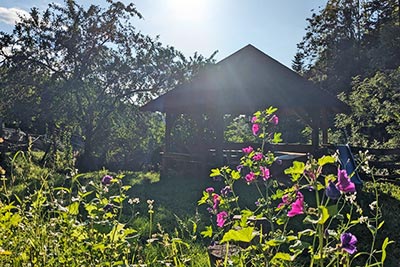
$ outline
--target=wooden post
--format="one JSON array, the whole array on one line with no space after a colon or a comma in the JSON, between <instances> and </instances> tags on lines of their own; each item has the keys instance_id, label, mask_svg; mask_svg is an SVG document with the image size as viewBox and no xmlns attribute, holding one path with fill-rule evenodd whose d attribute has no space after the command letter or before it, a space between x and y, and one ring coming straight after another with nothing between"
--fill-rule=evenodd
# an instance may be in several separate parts
<instances>
[{"instance_id":1,"label":"wooden post","mask_svg":"<svg viewBox=\"0 0 400 267\"><path fill-rule=\"evenodd\" d=\"M223 116L221 113L217 113L216 115L215 113L215 124L216 144L216 148L215 146L216 151L217 163L220 165L224 164L223 163L223 155L224 135L224 123Z\"/></svg>"},{"instance_id":2,"label":"wooden post","mask_svg":"<svg viewBox=\"0 0 400 267\"><path fill-rule=\"evenodd\" d=\"M326 111L327 110L322 110L321 113L322 119L321 123L322 131L322 144L328 144L329 140L328 139L328 117Z\"/></svg>"},{"instance_id":3,"label":"wooden post","mask_svg":"<svg viewBox=\"0 0 400 267\"><path fill-rule=\"evenodd\" d=\"M176 119L176 115L172 113L166 113L166 120L165 139L165 147L164 152L171 152L171 135L172 129Z\"/></svg>"},{"instance_id":4,"label":"wooden post","mask_svg":"<svg viewBox=\"0 0 400 267\"><path fill-rule=\"evenodd\" d=\"M312 135L311 133L312 141L312 145L314 149L317 149L319 146L319 114L317 115L313 115L312 120L312 126L311 124L312 130Z\"/></svg>"}]
</instances>

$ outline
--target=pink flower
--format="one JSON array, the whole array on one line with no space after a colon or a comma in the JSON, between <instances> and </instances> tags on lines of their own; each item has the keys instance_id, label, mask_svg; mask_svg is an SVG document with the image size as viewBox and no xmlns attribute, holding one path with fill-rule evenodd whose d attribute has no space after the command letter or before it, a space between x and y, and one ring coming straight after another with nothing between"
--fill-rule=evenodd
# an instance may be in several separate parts
<instances>
[{"instance_id":1,"label":"pink flower","mask_svg":"<svg viewBox=\"0 0 400 267\"><path fill-rule=\"evenodd\" d=\"M221 228L223 227L225 223L228 216L228 213L225 211L221 211L221 212L217 214L217 226Z\"/></svg>"},{"instance_id":2,"label":"pink flower","mask_svg":"<svg viewBox=\"0 0 400 267\"><path fill-rule=\"evenodd\" d=\"M252 128L253 135L257 135L260 129L259 125L258 124L254 124L253 123Z\"/></svg>"},{"instance_id":3,"label":"pink flower","mask_svg":"<svg viewBox=\"0 0 400 267\"><path fill-rule=\"evenodd\" d=\"M213 187L209 187L205 189L206 192L210 194L214 192L214 188Z\"/></svg>"},{"instance_id":4,"label":"pink flower","mask_svg":"<svg viewBox=\"0 0 400 267\"><path fill-rule=\"evenodd\" d=\"M291 210L287 213L288 217L293 217L297 215L305 213L304 212L304 197L301 192L297 192L297 198L295 202L291 205Z\"/></svg>"},{"instance_id":5,"label":"pink flower","mask_svg":"<svg viewBox=\"0 0 400 267\"><path fill-rule=\"evenodd\" d=\"M348 192L354 192L356 191L355 184L349 180L346 170L342 170L338 169L338 183L336 184L339 190L345 193Z\"/></svg>"},{"instance_id":6,"label":"pink flower","mask_svg":"<svg viewBox=\"0 0 400 267\"><path fill-rule=\"evenodd\" d=\"M253 156L253 160L258 161L259 161L263 158L263 154L261 153L257 153Z\"/></svg>"},{"instance_id":7,"label":"pink flower","mask_svg":"<svg viewBox=\"0 0 400 267\"><path fill-rule=\"evenodd\" d=\"M250 154L253 150L254 149L250 146L248 147L242 148L243 153L248 154Z\"/></svg>"},{"instance_id":8,"label":"pink flower","mask_svg":"<svg viewBox=\"0 0 400 267\"><path fill-rule=\"evenodd\" d=\"M255 180L256 178L254 173L252 172L251 172L245 176L245 180L249 183Z\"/></svg>"},{"instance_id":9,"label":"pink flower","mask_svg":"<svg viewBox=\"0 0 400 267\"><path fill-rule=\"evenodd\" d=\"M261 166L260 167L261 173L264 181L268 180L270 177L270 170L268 168Z\"/></svg>"},{"instance_id":10,"label":"pink flower","mask_svg":"<svg viewBox=\"0 0 400 267\"><path fill-rule=\"evenodd\" d=\"M286 205L289 205L290 203L290 199L288 195L286 193L282 198L282 203L281 203L276 207L279 208L280 208Z\"/></svg>"},{"instance_id":11,"label":"pink flower","mask_svg":"<svg viewBox=\"0 0 400 267\"><path fill-rule=\"evenodd\" d=\"M274 124L275 125L277 125L279 121L279 120L278 116L274 115L273 115L270 120L270 122Z\"/></svg>"},{"instance_id":12,"label":"pink flower","mask_svg":"<svg viewBox=\"0 0 400 267\"><path fill-rule=\"evenodd\" d=\"M257 117L255 116L253 116L251 120L251 123L255 123L257 121Z\"/></svg>"},{"instance_id":13,"label":"pink flower","mask_svg":"<svg viewBox=\"0 0 400 267\"><path fill-rule=\"evenodd\" d=\"M214 194L213 197L213 209L216 210L218 209L220 202L220 196L218 194Z\"/></svg>"}]
</instances>

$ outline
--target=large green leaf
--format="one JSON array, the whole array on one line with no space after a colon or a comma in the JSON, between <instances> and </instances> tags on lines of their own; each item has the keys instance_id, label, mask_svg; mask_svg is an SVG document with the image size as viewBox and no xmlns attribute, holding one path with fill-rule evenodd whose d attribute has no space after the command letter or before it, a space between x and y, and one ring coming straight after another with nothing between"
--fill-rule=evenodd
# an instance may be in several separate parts
<instances>
[{"instance_id":1,"label":"large green leaf","mask_svg":"<svg viewBox=\"0 0 400 267\"><path fill-rule=\"evenodd\" d=\"M322 167L323 166L327 164L332 164L336 162L335 158L331 156L324 156L318 159L318 165Z\"/></svg>"},{"instance_id":2,"label":"large green leaf","mask_svg":"<svg viewBox=\"0 0 400 267\"><path fill-rule=\"evenodd\" d=\"M305 164L303 162L295 161L293 162L293 166L285 170L284 173L292 176L292 181L297 181L304 172L305 168Z\"/></svg>"},{"instance_id":3,"label":"large green leaf","mask_svg":"<svg viewBox=\"0 0 400 267\"><path fill-rule=\"evenodd\" d=\"M238 230L230 229L223 237L221 241L221 243L233 241L241 242L245 242L247 243L251 241L254 237L255 235L254 231L254 227L248 227Z\"/></svg>"}]
</instances>

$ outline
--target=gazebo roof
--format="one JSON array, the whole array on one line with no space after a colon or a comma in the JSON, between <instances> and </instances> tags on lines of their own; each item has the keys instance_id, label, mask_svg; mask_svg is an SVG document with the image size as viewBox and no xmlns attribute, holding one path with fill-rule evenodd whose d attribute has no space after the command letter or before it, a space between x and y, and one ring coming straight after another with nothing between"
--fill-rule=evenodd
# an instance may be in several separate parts
<instances>
[{"instance_id":1,"label":"gazebo roof","mask_svg":"<svg viewBox=\"0 0 400 267\"><path fill-rule=\"evenodd\" d=\"M338 113L347 113L351 110L347 105L288 68L251 45L248 45L214 65L207 66L190 81L179 85L174 89L149 102L140 109L144 111L159 111L169 113L212 113L216 112L226 114L250 114L257 110L272 106L278 107L281 112L304 112L311 113L323 111Z\"/></svg>"}]
</instances>

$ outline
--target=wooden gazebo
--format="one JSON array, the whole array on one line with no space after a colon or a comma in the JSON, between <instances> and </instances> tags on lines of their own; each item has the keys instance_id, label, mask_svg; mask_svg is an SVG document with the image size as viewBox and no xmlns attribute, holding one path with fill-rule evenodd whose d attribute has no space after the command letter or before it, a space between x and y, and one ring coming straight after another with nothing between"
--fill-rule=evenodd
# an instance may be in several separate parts
<instances>
[{"instance_id":1,"label":"wooden gazebo","mask_svg":"<svg viewBox=\"0 0 400 267\"><path fill-rule=\"evenodd\" d=\"M307 80L253 46L248 45L214 65L207 66L189 82L179 85L174 89L149 102L140 109L144 111L157 111L166 113L165 153L170 152L170 134L176 117L180 114L188 114L197 115L206 114L216 122L222 122L224 114L238 115L242 114L251 115L256 111L271 106L278 107L281 114L295 114L302 118L312 129L312 147L316 149L319 145L319 131L322 130L322 143L328 143L327 124L327 115L334 113L348 113L350 108L336 98ZM223 126L216 130L216 140L214 149L221 156L224 148ZM214 123L214 125L224 125L221 123Z\"/></svg>"}]
</instances>

